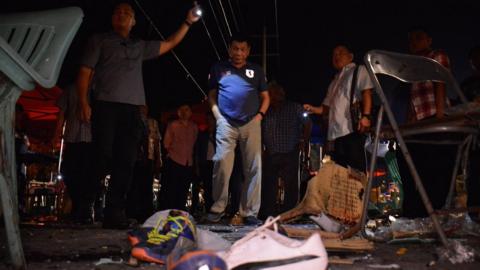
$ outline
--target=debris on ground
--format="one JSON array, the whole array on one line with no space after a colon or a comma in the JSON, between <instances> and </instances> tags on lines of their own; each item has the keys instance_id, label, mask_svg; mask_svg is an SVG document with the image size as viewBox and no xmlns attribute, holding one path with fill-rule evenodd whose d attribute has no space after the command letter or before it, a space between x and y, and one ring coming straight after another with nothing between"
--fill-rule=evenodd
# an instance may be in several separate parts
<instances>
[{"instance_id":1,"label":"debris on ground","mask_svg":"<svg viewBox=\"0 0 480 270\"><path fill-rule=\"evenodd\" d=\"M453 264L466 263L472 263L475 259L475 250L471 247L465 244L463 244L458 240L448 240L449 247L447 248L443 246L437 248L437 252L439 256L440 260L447 261Z\"/></svg>"},{"instance_id":2,"label":"debris on ground","mask_svg":"<svg viewBox=\"0 0 480 270\"><path fill-rule=\"evenodd\" d=\"M123 263L123 259L118 257L113 257L115 258L102 258L93 264L96 266L102 265L105 264L121 264Z\"/></svg>"}]
</instances>

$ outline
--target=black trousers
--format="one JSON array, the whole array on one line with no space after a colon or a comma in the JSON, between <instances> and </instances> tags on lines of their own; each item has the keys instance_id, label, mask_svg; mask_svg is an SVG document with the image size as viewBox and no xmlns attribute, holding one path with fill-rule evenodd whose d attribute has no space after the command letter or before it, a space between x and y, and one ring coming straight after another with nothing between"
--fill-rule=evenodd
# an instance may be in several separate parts
<instances>
[{"instance_id":1,"label":"black trousers","mask_svg":"<svg viewBox=\"0 0 480 270\"><path fill-rule=\"evenodd\" d=\"M200 186L202 182L203 184L204 193L203 195L205 203L204 208L208 211L213 204L212 191L212 182L213 164L213 160L203 160L199 165L199 177L195 177L196 179L193 184L192 205L192 209L195 210L199 207L200 203L199 201L198 194L200 191Z\"/></svg>"},{"instance_id":2,"label":"black trousers","mask_svg":"<svg viewBox=\"0 0 480 270\"><path fill-rule=\"evenodd\" d=\"M98 191L98 186L94 178L93 169L93 143L83 142L78 143L66 143L63 158L61 170L66 186L72 202L72 216L79 217L87 217L88 213L88 208L92 207L93 201L92 199Z\"/></svg>"},{"instance_id":3,"label":"black trousers","mask_svg":"<svg viewBox=\"0 0 480 270\"><path fill-rule=\"evenodd\" d=\"M161 209L175 209L186 210L186 204L188 196L189 188L191 182L193 177L193 166L185 166L181 165L170 159L167 159L165 166L165 172L163 176L161 181L160 200L161 201L160 206Z\"/></svg>"},{"instance_id":4,"label":"black trousers","mask_svg":"<svg viewBox=\"0 0 480 270\"><path fill-rule=\"evenodd\" d=\"M432 145L407 143L407 146L423 185L434 209L439 209L443 207L445 203L449 189L454 163L456 152L456 146L448 145ZM414 181L409 170L404 157L401 151L397 151L397 159L403 184L404 194L403 215L410 218L425 217L428 215L417 189Z\"/></svg>"},{"instance_id":5,"label":"black trousers","mask_svg":"<svg viewBox=\"0 0 480 270\"><path fill-rule=\"evenodd\" d=\"M135 219L140 222L144 222L146 219L152 215L154 211L153 202L153 185L154 171L153 160L147 159L136 162L134 170L134 175L130 189L127 195L127 202L126 211L127 217Z\"/></svg>"},{"instance_id":6,"label":"black trousers","mask_svg":"<svg viewBox=\"0 0 480 270\"><path fill-rule=\"evenodd\" d=\"M345 167L350 166L365 173L366 169L366 164L364 147L365 143L365 135L355 132L349 134L335 139L334 144L334 149L332 155L332 159L338 164Z\"/></svg>"},{"instance_id":7,"label":"black trousers","mask_svg":"<svg viewBox=\"0 0 480 270\"><path fill-rule=\"evenodd\" d=\"M262 185L261 208L259 216L263 219L267 218L269 216L274 216L280 213L288 210L294 208L298 201L299 197L299 189L298 166L299 150L297 149L288 153L265 153L263 161L264 167L263 166L264 172L262 180ZM284 181L284 199L282 207L277 207L276 202L278 191L278 180L279 176Z\"/></svg>"},{"instance_id":8,"label":"black trousers","mask_svg":"<svg viewBox=\"0 0 480 270\"><path fill-rule=\"evenodd\" d=\"M140 114L139 107L135 105L98 101L94 103L92 118L92 132L95 149L95 177L98 185L109 171L111 176L106 196L104 217L106 221L122 221L125 217L126 196L131 184L138 147L143 131L143 126ZM94 200L95 196L90 199Z\"/></svg>"}]
</instances>

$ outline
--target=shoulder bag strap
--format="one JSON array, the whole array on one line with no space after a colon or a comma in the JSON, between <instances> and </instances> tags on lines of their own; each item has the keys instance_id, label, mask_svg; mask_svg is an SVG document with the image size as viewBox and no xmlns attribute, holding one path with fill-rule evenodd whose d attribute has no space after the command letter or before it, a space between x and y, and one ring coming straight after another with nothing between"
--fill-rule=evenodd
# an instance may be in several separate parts
<instances>
[{"instance_id":1,"label":"shoulder bag strap","mask_svg":"<svg viewBox=\"0 0 480 270\"><path fill-rule=\"evenodd\" d=\"M351 82L350 93L350 109L351 119L352 123L355 123L354 119L355 115L353 114L353 110L352 110L354 98L356 82L357 82L358 65L354 68L353 75ZM352 124L352 128L355 130L356 127L353 127L353 124Z\"/></svg>"}]
</instances>

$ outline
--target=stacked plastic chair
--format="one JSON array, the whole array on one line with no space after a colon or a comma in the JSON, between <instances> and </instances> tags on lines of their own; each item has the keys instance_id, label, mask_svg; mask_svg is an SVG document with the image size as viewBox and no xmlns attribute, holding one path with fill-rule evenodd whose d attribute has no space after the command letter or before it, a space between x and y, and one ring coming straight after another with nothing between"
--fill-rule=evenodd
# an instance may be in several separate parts
<instances>
[{"instance_id":1,"label":"stacked plastic chair","mask_svg":"<svg viewBox=\"0 0 480 270\"><path fill-rule=\"evenodd\" d=\"M75 7L59 9L24 13L2 14L0 18L0 194L8 245L12 266L16 269L26 269L26 264L20 237L19 226L17 188L15 164L14 129L14 112L16 102L22 91L34 90L36 83L45 88L50 88L54 86L58 78L61 66L70 45L83 19L82 9Z\"/></svg>"}]
</instances>

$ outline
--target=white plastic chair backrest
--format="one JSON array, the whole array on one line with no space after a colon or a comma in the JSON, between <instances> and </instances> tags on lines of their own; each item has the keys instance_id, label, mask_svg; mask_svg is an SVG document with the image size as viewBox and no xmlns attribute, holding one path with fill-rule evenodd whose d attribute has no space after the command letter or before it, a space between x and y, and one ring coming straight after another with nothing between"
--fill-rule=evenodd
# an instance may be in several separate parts
<instances>
[{"instance_id":1,"label":"white plastic chair backrest","mask_svg":"<svg viewBox=\"0 0 480 270\"><path fill-rule=\"evenodd\" d=\"M50 88L54 86L58 78L60 68L69 47L82 21L83 13L81 9L77 7L68 7L59 9L42 11L8 14L2 14L0 17L0 71L8 77L19 87L26 90L33 89L35 85L35 82L46 88Z\"/></svg>"},{"instance_id":2,"label":"white plastic chair backrest","mask_svg":"<svg viewBox=\"0 0 480 270\"><path fill-rule=\"evenodd\" d=\"M391 76L401 81L409 83L428 81L445 82L447 91L453 91L460 99L463 103L467 103L467 101L457 82L453 77L450 71L436 61L432 59L420 56L411 55L378 50L371 50L365 55L364 60L372 78L375 78L377 90L382 90L377 78L376 74L382 74Z\"/></svg>"}]
</instances>

